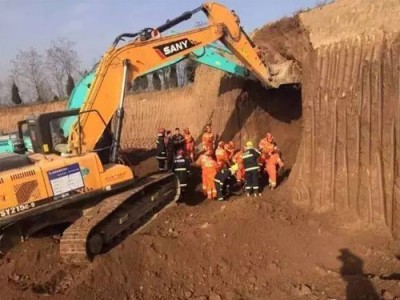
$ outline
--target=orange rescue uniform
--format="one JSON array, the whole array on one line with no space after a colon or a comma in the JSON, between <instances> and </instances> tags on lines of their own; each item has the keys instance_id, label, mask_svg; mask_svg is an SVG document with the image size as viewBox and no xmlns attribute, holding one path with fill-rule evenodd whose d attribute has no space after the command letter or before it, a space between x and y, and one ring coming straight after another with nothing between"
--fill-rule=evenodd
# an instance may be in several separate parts
<instances>
[{"instance_id":1,"label":"orange rescue uniform","mask_svg":"<svg viewBox=\"0 0 400 300\"><path fill-rule=\"evenodd\" d=\"M243 151L239 151L233 155L232 160L232 161L238 165L238 170L235 175L236 175L237 182L238 181L243 181L245 176L245 171L242 157Z\"/></svg>"},{"instance_id":2,"label":"orange rescue uniform","mask_svg":"<svg viewBox=\"0 0 400 300\"><path fill-rule=\"evenodd\" d=\"M206 132L204 134L203 132L202 138L203 150L213 150L214 146L213 144L214 142L214 135L212 133Z\"/></svg>"},{"instance_id":3,"label":"orange rescue uniform","mask_svg":"<svg viewBox=\"0 0 400 300\"><path fill-rule=\"evenodd\" d=\"M273 151L276 146L276 144L274 142L268 141L268 138L264 138L260 141L259 145L259 149L260 149L262 153L269 153Z\"/></svg>"},{"instance_id":4,"label":"orange rescue uniform","mask_svg":"<svg viewBox=\"0 0 400 300\"><path fill-rule=\"evenodd\" d=\"M228 155L228 159L231 160L232 160L233 157L235 153L235 147L233 143L234 142L230 142L226 144L225 145L225 151L226 151Z\"/></svg>"},{"instance_id":5,"label":"orange rescue uniform","mask_svg":"<svg viewBox=\"0 0 400 300\"><path fill-rule=\"evenodd\" d=\"M211 157L207 156L201 160L202 173L203 189L204 191L204 187L207 195L207 199L212 200L210 199L216 198L217 194L214 181L218 168L217 162Z\"/></svg>"},{"instance_id":6,"label":"orange rescue uniform","mask_svg":"<svg viewBox=\"0 0 400 300\"><path fill-rule=\"evenodd\" d=\"M192 160L193 162L194 156L194 139L190 132L186 133L184 133L185 141L185 149L187 154Z\"/></svg>"},{"instance_id":7,"label":"orange rescue uniform","mask_svg":"<svg viewBox=\"0 0 400 300\"><path fill-rule=\"evenodd\" d=\"M228 154L225 150L224 148L218 147L215 152L216 157L217 161L222 167L224 166L228 166L229 164L229 158Z\"/></svg>"},{"instance_id":8,"label":"orange rescue uniform","mask_svg":"<svg viewBox=\"0 0 400 300\"><path fill-rule=\"evenodd\" d=\"M269 180L269 185L271 188L275 188L277 184L277 172L278 168L282 168L284 165L277 151L272 153L264 155L265 163L265 171L267 172Z\"/></svg>"}]
</instances>

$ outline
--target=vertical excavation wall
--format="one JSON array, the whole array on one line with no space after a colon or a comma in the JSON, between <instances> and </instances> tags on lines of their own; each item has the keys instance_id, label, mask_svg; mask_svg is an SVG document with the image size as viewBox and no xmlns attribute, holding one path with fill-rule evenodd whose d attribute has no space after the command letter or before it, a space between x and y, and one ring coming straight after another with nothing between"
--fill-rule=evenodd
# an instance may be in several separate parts
<instances>
[{"instance_id":1,"label":"vertical excavation wall","mask_svg":"<svg viewBox=\"0 0 400 300\"><path fill-rule=\"evenodd\" d=\"M303 64L303 131L302 140L295 167L290 180L296 201L309 204L313 209L320 210L334 209L339 210L353 210L364 220L370 222L379 222L384 221L396 237L400 237L400 34L392 22L400 5L393 1L370 3L369 7L361 0L351 2L343 0L323 8L318 20L318 11L302 15L303 25L310 29L310 37L315 51L309 55L307 62ZM358 20L371 20L378 28L368 26L364 28L357 21L357 15L340 15L340 10L348 3L360 6L346 7L349 12L357 8L366 10ZM320 24L328 20L332 21L328 30ZM313 36L313 30L320 25L320 31ZM376 24L377 20L389 26Z\"/></svg>"}]
</instances>

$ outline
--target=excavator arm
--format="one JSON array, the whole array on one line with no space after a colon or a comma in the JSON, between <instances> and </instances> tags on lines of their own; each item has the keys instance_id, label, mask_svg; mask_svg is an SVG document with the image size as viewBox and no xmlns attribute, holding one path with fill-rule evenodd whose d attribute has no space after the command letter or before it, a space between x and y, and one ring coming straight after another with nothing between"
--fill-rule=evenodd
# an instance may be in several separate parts
<instances>
[{"instance_id":1,"label":"excavator arm","mask_svg":"<svg viewBox=\"0 0 400 300\"><path fill-rule=\"evenodd\" d=\"M95 78L92 84L87 98L81 109L78 122L74 125L69 137L69 151L78 154L93 151L97 143L100 139L107 125L116 112L118 117L118 110L123 115L123 104L127 82L131 82L137 77L160 65L165 64L190 53L199 48L219 40L263 83L270 86L270 74L268 69L257 55L256 48L240 26L239 19L236 14L220 4L208 3L190 12L187 12L177 18L168 22L155 29L160 33L165 31L185 20L189 19L193 14L201 10L206 14L209 20L209 26L169 36L146 39L142 40L140 35L148 33L148 28L139 33L119 35L113 45L104 55L96 71ZM123 38L137 38L118 48L119 41ZM117 139L121 132L116 132Z\"/></svg>"}]
</instances>

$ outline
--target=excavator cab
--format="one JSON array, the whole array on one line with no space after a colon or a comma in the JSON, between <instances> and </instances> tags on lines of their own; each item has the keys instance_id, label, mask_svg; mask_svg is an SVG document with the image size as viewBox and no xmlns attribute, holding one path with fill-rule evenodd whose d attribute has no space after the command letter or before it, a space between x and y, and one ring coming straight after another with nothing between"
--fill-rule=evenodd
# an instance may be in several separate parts
<instances>
[{"instance_id":1,"label":"excavator cab","mask_svg":"<svg viewBox=\"0 0 400 300\"><path fill-rule=\"evenodd\" d=\"M65 132L63 128L65 128L64 124L67 122L71 122L71 119L77 120L78 126L82 115L89 113L96 113L96 111L86 112L79 109L74 109L72 110L46 113L31 117L24 121L27 124L29 136L29 140L31 141L31 147L34 153L49 154L67 154L68 150L68 132ZM102 164L106 164L110 162L110 156L113 138L110 125L107 125L102 136L97 143L93 151L97 153Z\"/></svg>"},{"instance_id":2,"label":"excavator cab","mask_svg":"<svg viewBox=\"0 0 400 300\"><path fill-rule=\"evenodd\" d=\"M61 152L58 147L59 145L67 143L67 138L63 132L61 125L64 120L72 116L78 116L79 112L79 109L74 109L74 110L54 112L46 113L31 117L26 120L28 131L32 145L33 152L37 153L46 154L60 154Z\"/></svg>"}]
</instances>

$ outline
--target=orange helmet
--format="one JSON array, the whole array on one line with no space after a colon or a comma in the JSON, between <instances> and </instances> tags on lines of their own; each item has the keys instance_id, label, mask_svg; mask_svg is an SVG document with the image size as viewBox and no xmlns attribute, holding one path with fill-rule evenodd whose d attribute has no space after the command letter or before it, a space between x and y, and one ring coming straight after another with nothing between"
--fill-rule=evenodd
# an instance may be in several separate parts
<instances>
[{"instance_id":1,"label":"orange helmet","mask_svg":"<svg viewBox=\"0 0 400 300\"><path fill-rule=\"evenodd\" d=\"M218 147L222 147L220 148L224 147L225 143L223 141L219 141L218 143Z\"/></svg>"}]
</instances>

